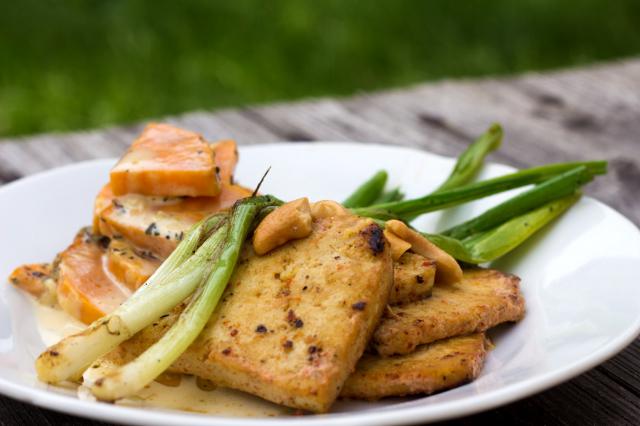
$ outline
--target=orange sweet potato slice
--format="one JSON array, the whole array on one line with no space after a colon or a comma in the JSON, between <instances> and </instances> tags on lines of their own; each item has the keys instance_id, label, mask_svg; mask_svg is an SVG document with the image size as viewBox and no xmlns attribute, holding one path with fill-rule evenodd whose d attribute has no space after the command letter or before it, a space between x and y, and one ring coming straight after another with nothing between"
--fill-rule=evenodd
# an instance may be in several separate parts
<instances>
[{"instance_id":1,"label":"orange sweet potato slice","mask_svg":"<svg viewBox=\"0 0 640 426\"><path fill-rule=\"evenodd\" d=\"M251 190L237 185L224 186L218 197L195 197L191 198L169 197L152 197L133 194L110 198L109 188L103 188L95 202L94 219L95 227L93 231L111 237L123 237L131 242L135 246L151 251L162 258L167 257L175 248L187 230L198 221L215 212L230 208L237 200L251 195Z\"/></svg>"},{"instance_id":2,"label":"orange sweet potato slice","mask_svg":"<svg viewBox=\"0 0 640 426\"><path fill-rule=\"evenodd\" d=\"M111 171L110 176L111 187L115 195L122 195L131 193L166 196L214 196L220 193L220 183L217 176L213 149L201 135L166 124L149 124Z\"/></svg>"},{"instance_id":3,"label":"orange sweet potato slice","mask_svg":"<svg viewBox=\"0 0 640 426\"><path fill-rule=\"evenodd\" d=\"M64 311L85 323L90 323L117 308L131 293L127 288L110 277L105 271L103 264L103 259L109 239L96 237L83 228L76 236L72 244L63 252L59 255L57 296L58 302Z\"/></svg>"},{"instance_id":4,"label":"orange sweet potato slice","mask_svg":"<svg viewBox=\"0 0 640 426\"><path fill-rule=\"evenodd\" d=\"M47 291L48 287L46 284L46 280L52 278L52 269L51 264L45 263L40 263L38 264L27 264L19 266L13 271L9 277L9 281L17 287L37 298L42 297Z\"/></svg>"},{"instance_id":5,"label":"orange sweet potato slice","mask_svg":"<svg viewBox=\"0 0 640 426\"><path fill-rule=\"evenodd\" d=\"M215 162L218 167L218 174L222 185L231 185L233 182L233 176L235 168L239 158L236 142L230 139L228 140L221 140L211 145L215 155Z\"/></svg>"},{"instance_id":6,"label":"orange sweet potato slice","mask_svg":"<svg viewBox=\"0 0 640 426\"><path fill-rule=\"evenodd\" d=\"M162 260L149 251L136 249L123 239L112 239L107 250L107 267L110 273L120 282L124 283L130 290L134 291L146 281L160 265Z\"/></svg>"},{"instance_id":7,"label":"orange sweet potato slice","mask_svg":"<svg viewBox=\"0 0 640 426\"><path fill-rule=\"evenodd\" d=\"M100 219L103 212L107 209L112 206L113 201L116 197L113 193L112 188L110 183L108 183L102 187L95 199L94 204L92 227L92 232L95 234L100 234Z\"/></svg>"}]
</instances>

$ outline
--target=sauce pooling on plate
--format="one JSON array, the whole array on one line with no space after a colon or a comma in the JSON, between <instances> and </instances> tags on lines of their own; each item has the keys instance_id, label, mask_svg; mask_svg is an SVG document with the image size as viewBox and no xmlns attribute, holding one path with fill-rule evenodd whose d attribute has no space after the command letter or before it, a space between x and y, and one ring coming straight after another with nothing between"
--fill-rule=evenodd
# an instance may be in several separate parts
<instances>
[{"instance_id":1,"label":"sauce pooling on plate","mask_svg":"<svg viewBox=\"0 0 640 426\"><path fill-rule=\"evenodd\" d=\"M183 376L178 386L168 386L154 382L139 392L136 396L119 401L115 404L131 407L150 407L217 415L247 417L263 417L289 414L291 410L263 400L245 393L224 388L216 388L206 391L197 386L195 376ZM69 335L83 330L86 326L82 323L63 311L35 302L33 304L37 320L39 333L45 345L50 345Z\"/></svg>"}]
</instances>

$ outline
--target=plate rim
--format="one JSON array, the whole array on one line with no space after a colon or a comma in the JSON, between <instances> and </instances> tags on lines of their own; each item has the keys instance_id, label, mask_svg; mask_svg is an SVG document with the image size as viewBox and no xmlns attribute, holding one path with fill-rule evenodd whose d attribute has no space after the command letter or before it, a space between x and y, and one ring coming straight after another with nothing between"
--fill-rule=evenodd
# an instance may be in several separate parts
<instances>
[{"instance_id":1,"label":"plate rim","mask_svg":"<svg viewBox=\"0 0 640 426\"><path fill-rule=\"evenodd\" d=\"M442 402L437 404L414 407L390 407L362 412L332 413L299 417L280 417L268 418L234 417L193 413L167 409L146 409L142 407L128 407L82 400L74 396L52 392L45 388L37 388L15 383L0 376L0 394L47 409L82 417L131 424L146 424L171 425L178 421L196 424L262 425L267 424L332 424L336 425L353 424L371 425L386 424L391 421L400 424L408 424L423 421L429 422L458 418L501 406L535 394L578 376L618 354L640 335L640 316L605 346L570 364L487 393L482 393L457 401ZM243 145L239 146L240 153L245 150L281 147L300 147L335 146L362 149L372 148L415 152L449 161L455 161L455 158L412 147L349 141L315 141L311 142L277 142ZM79 168L90 168L118 160L112 157L87 160L68 164L32 174L0 186L0 194L18 189L34 180L46 179L50 175ZM638 236L640 229L633 222L615 209L596 199L587 196L583 198L594 203L633 227ZM517 170L507 165L491 162L490 165Z\"/></svg>"}]
</instances>

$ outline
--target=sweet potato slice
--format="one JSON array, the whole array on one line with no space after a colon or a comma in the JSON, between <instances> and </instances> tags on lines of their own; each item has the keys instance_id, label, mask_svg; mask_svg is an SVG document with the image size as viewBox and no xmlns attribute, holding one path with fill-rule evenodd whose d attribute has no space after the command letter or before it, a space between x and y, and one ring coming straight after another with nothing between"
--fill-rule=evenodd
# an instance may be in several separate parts
<instances>
[{"instance_id":1,"label":"sweet potato slice","mask_svg":"<svg viewBox=\"0 0 640 426\"><path fill-rule=\"evenodd\" d=\"M229 185L233 184L233 177L236 165L238 161L239 157L237 149L237 143L233 140L229 139L219 141L211 145L212 148L215 155L215 162L218 167L218 175L222 185Z\"/></svg>"},{"instance_id":2,"label":"sweet potato slice","mask_svg":"<svg viewBox=\"0 0 640 426\"><path fill-rule=\"evenodd\" d=\"M63 252L59 255L57 295L58 302L64 311L86 323L90 323L119 306L131 293L127 288L111 278L105 272L103 264L103 257L109 241L107 237L97 237L84 229L77 234L72 244Z\"/></svg>"},{"instance_id":3,"label":"sweet potato slice","mask_svg":"<svg viewBox=\"0 0 640 426\"><path fill-rule=\"evenodd\" d=\"M113 201L116 197L114 194L110 183L106 183L101 189L95 199L94 204L92 226L92 232L95 234L100 234L100 223L102 215L107 209L113 205Z\"/></svg>"},{"instance_id":4,"label":"sweet potato slice","mask_svg":"<svg viewBox=\"0 0 640 426\"><path fill-rule=\"evenodd\" d=\"M51 286L48 285L47 281L52 279L52 268L51 264L45 263L41 263L37 264L26 264L18 267L10 274L9 281L17 287L26 292L39 299L44 296L45 296Z\"/></svg>"},{"instance_id":5,"label":"sweet potato slice","mask_svg":"<svg viewBox=\"0 0 640 426\"><path fill-rule=\"evenodd\" d=\"M167 257L175 248L184 234L193 224L212 213L230 208L237 200L251 195L251 190L237 185L223 186L222 192L217 197L155 197L132 194L114 197L107 185L99 194L95 202L94 214L95 232L114 238L123 237L130 241L133 245L152 252L162 258Z\"/></svg>"},{"instance_id":6,"label":"sweet potato slice","mask_svg":"<svg viewBox=\"0 0 640 426\"><path fill-rule=\"evenodd\" d=\"M475 379L480 373L483 366L487 351L484 333L471 334L437 341L420 347L416 351L409 354L385 358L369 354L364 355L357 364L356 371L348 378L340 395L344 398L375 400L386 397L420 394L431 394L442 390L449 389Z\"/></svg>"},{"instance_id":7,"label":"sweet potato slice","mask_svg":"<svg viewBox=\"0 0 640 426\"><path fill-rule=\"evenodd\" d=\"M411 302L423 299L431 295L432 290L434 283L436 268L435 262L420 255L406 251L394 264L394 282L389 299L389 304L392 305Z\"/></svg>"},{"instance_id":8,"label":"sweet potato slice","mask_svg":"<svg viewBox=\"0 0 640 426\"><path fill-rule=\"evenodd\" d=\"M149 124L133 143L130 148L111 171L110 181L114 195L122 195L131 193L166 196L214 196L220 193L221 186L217 176L214 155L210 145L199 134L181 129L167 124Z\"/></svg>"},{"instance_id":9,"label":"sweet potato slice","mask_svg":"<svg viewBox=\"0 0 640 426\"><path fill-rule=\"evenodd\" d=\"M111 274L120 282L124 283L130 290L134 291L146 281L161 264L161 259L149 251L137 249L122 238L112 239L107 250L107 267Z\"/></svg>"},{"instance_id":10,"label":"sweet potato slice","mask_svg":"<svg viewBox=\"0 0 640 426\"><path fill-rule=\"evenodd\" d=\"M378 326L372 339L373 345L379 354L385 356L410 353L419 345L454 336L484 331L502 322L517 321L523 317L525 312L524 299L519 289L519 278L496 270L486 269L472 269L464 271L462 282L448 285L434 285L431 297L389 309Z\"/></svg>"}]
</instances>

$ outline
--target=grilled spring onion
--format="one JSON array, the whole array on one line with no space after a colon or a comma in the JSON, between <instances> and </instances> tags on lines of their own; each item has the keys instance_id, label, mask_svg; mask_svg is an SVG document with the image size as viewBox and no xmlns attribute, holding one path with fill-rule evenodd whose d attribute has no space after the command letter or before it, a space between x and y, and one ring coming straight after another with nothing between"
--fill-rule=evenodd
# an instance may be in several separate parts
<instances>
[{"instance_id":1,"label":"grilled spring onion","mask_svg":"<svg viewBox=\"0 0 640 426\"><path fill-rule=\"evenodd\" d=\"M50 347L37 358L35 366L39 379L49 383L56 383L71 379L78 379L82 372L97 358L105 354L175 306L174 300L185 298L195 290L206 270L201 260L210 255L210 244L203 244L213 230L221 224L224 219L224 215L216 215L199 222L186 234L185 238L147 281L135 293L113 312L97 320L81 332L68 337Z\"/></svg>"},{"instance_id":2,"label":"grilled spring onion","mask_svg":"<svg viewBox=\"0 0 640 426\"><path fill-rule=\"evenodd\" d=\"M110 370L107 374L92 381L85 380L93 394L101 400L114 400L134 394L153 380L169 367L187 348L197 337L205 326L218 302L231 276L241 249L253 222L261 207L260 203L252 203L250 198L249 202L241 203L234 207L229 224L220 228L215 237L222 233L211 272L203 285L198 288L177 321L160 340L149 348L135 360L123 366ZM92 377L85 374L85 379Z\"/></svg>"},{"instance_id":3,"label":"grilled spring onion","mask_svg":"<svg viewBox=\"0 0 640 426\"><path fill-rule=\"evenodd\" d=\"M212 266L220 263L215 255L220 245L220 238L224 237L229 241L246 236L246 232L242 235L228 235L216 232L229 221L229 214L218 214L207 219L194 227L153 276L124 303L112 313L95 322L82 332L64 339L43 352L36 361L36 370L40 380L51 383L57 383L69 379L76 380L90 364L145 327L186 299L212 272ZM233 211L244 211L244 205L252 205L253 215L246 220L252 225L254 218L262 208L282 204L279 200L269 196L263 196L244 199L235 205ZM222 265L233 270L236 261ZM225 257L228 261L234 259Z\"/></svg>"}]
</instances>

